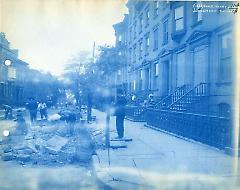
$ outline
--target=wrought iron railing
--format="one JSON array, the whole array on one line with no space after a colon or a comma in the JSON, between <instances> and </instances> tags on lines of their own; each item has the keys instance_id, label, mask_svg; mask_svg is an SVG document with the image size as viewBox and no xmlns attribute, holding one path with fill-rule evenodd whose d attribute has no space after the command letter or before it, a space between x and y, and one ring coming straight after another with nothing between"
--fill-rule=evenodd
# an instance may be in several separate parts
<instances>
[{"instance_id":1,"label":"wrought iron railing","mask_svg":"<svg viewBox=\"0 0 240 190\"><path fill-rule=\"evenodd\" d=\"M228 118L213 116L203 115L197 114L187 113L176 111L167 110L151 109L147 108L145 117L147 124L154 127L180 136L198 141L218 148L223 149L226 147L230 147L231 131L231 120Z\"/></svg>"},{"instance_id":2,"label":"wrought iron railing","mask_svg":"<svg viewBox=\"0 0 240 190\"><path fill-rule=\"evenodd\" d=\"M155 108L161 109L165 109L174 102L180 98L190 89L190 85L184 84L186 85L180 86L182 87L177 87L175 91L172 94L168 95L160 101L159 102L155 104Z\"/></svg>"},{"instance_id":3,"label":"wrought iron railing","mask_svg":"<svg viewBox=\"0 0 240 190\"><path fill-rule=\"evenodd\" d=\"M139 106L126 106L126 118L133 121L145 121L145 107Z\"/></svg>"},{"instance_id":4,"label":"wrought iron railing","mask_svg":"<svg viewBox=\"0 0 240 190\"><path fill-rule=\"evenodd\" d=\"M201 83L197 85L195 87L191 89L180 97L176 98L167 108L171 110L180 111L185 111L191 109L191 107L194 105L192 104L204 98L208 97L209 93L208 83ZM203 103L206 102L205 100Z\"/></svg>"}]
</instances>

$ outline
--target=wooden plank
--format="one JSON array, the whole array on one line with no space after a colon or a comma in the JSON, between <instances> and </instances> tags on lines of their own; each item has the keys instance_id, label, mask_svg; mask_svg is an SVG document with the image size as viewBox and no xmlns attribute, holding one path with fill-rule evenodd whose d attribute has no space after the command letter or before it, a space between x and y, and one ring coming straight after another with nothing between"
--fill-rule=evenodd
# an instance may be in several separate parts
<instances>
[{"instance_id":1,"label":"wooden plank","mask_svg":"<svg viewBox=\"0 0 240 190\"><path fill-rule=\"evenodd\" d=\"M121 139L117 138L116 139L112 139L109 141L121 141L128 142L132 141L132 138L119 138Z\"/></svg>"}]
</instances>

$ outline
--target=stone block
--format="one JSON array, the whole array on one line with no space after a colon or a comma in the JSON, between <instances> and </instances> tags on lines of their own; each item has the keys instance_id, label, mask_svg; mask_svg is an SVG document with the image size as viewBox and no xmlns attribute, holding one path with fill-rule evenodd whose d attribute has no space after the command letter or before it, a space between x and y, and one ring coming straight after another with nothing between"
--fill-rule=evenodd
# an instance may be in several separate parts
<instances>
[{"instance_id":1,"label":"stone block","mask_svg":"<svg viewBox=\"0 0 240 190\"><path fill-rule=\"evenodd\" d=\"M3 154L1 157L2 160L5 161L10 161L16 158L16 156L14 154L10 153L5 153L7 154Z\"/></svg>"},{"instance_id":2,"label":"stone block","mask_svg":"<svg viewBox=\"0 0 240 190\"><path fill-rule=\"evenodd\" d=\"M28 155L20 154L22 155L17 155L16 160L17 158L17 161L25 163L25 162L29 162L31 159L32 158Z\"/></svg>"},{"instance_id":3,"label":"stone block","mask_svg":"<svg viewBox=\"0 0 240 190\"><path fill-rule=\"evenodd\" d=\"M6 146L5 148L4 146L3 152L6 153L12 152L13 150L11 146Z\"/></svg>"},{"instance_id":4,"label":"stone block","mask_svg":"<svg viewBox=\"0 0 240 190\"><path fill-rule=\"evenodd\" d=\"M47 141L45 146L44 149L46 151L52 154L56 154L60 151L63 146L67 144L68 140L67 138L61 137L56 135L56 136L53 137Z\"/></svg>"}]
</instances>

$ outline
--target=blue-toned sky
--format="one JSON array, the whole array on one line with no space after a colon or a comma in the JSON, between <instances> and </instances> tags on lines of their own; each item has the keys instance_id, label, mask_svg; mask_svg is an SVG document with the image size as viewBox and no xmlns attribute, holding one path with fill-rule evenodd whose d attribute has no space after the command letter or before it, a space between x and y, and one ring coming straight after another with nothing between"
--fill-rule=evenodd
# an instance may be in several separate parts
<instances>
[{"instance_id":1,"label":"blue-toned sky","mask_svg":"<svg viewBox=\"0 0 240 190\"><path fill-rule=\"evenodd\" d=\"M51 72L55 74L60 74L64 66L73 56L82 51L92 51L93 43L96 40L96 45L113 44L115 40L112 25L122 20L124 15L127 11L126 5L126 0L0 0L0 30L6 33L6 36L11 43L11 47L19 49L19 57L30 64L31 67Z\"/></svg>"}]
</instances>

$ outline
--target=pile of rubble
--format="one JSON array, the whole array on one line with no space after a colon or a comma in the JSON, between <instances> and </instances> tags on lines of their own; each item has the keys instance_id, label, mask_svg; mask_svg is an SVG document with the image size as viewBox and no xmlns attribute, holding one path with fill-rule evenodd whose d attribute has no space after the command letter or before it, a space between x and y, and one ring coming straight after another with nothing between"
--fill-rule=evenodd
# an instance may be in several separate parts
<instances>
[{"instance_id":1,"label":"pile of rubble","mask_svg":"<svg viewBox=\"0 0 240 190\"><path fill-rule=\"evenodd\" d=\"M4 139L1 143L0 153L2 161L15 161L20 164L25 165L38 165L59 166L67 164L86 165L86 166L90 163L92 155L95 153L95 145L93 140L86 127L77 122L74 126L70 126L64 122L54 125L51 123L39 126L27 126L27 131L25 122L19 124L14 131L11 132L9 136ZM73 134L69 134L69 127L74 127Z\"/></svg>"}]
</instances>

